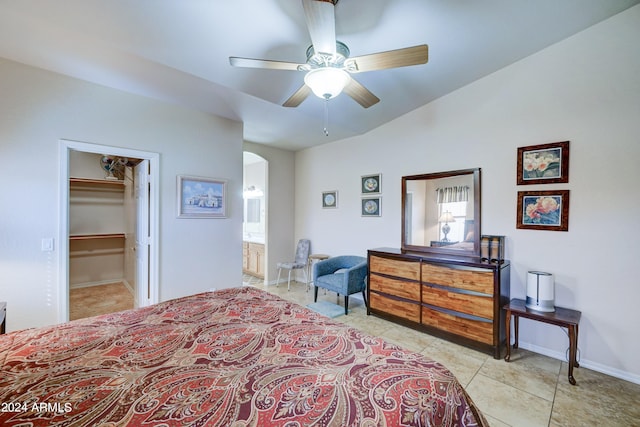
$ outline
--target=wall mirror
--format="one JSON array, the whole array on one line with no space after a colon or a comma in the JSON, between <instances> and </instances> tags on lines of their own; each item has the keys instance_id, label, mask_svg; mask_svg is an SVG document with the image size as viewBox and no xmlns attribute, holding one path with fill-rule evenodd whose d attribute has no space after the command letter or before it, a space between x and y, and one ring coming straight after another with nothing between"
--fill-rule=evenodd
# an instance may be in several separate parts
<instances>
[{"instance_id":1,"label":"wall mirror","mask_svg":"<svg viewBox=\"0 0 640 427\"><path fill-rule=\"evenodd\" d=\"M466 256L480 256L481 206L481 168L469 169L409 176L402 177L402 250Z\"/></svg>"},{"instance_id":2,"label":"wall mirror","mask_svg":"<svg viewBox=\"0 0 640 427\"><path fill-rule=\"evenodd\" d=\"M246 209L245 222L250 223L260 223L260 205L261 200L258 198L250 198L246 200Z\"/></svg>"}]
</instances>

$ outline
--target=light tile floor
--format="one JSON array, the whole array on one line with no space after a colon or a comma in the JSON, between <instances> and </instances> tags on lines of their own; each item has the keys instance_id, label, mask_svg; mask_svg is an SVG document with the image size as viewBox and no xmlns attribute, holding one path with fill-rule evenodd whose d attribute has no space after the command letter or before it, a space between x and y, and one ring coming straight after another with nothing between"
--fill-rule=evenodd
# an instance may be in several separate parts
<instances>
[{"instance_id":1,"label":"light tile floor","mask_svg":"<svg viewBox=\"0 0 640 427\"><path fill-rule=\"evenodd\" d=\"M373 316L367 316L363 301L352 297L349 304L349 314L335 319L373 335L380 336L390 341L423 354L442 363L453 372L482 411L492 426L599 426L640 426L640 386L581 367L573 371L578 384L572 387L567 380L568 363L521 349L513 350L510 363L495 359L491 356ZM264 286L263 280L244 275L243 284L257 287L303 305L313 302L313 289L307 291L305 283L293 282L288 292L286 284ZM331 292L324 293L321 289L318 299L342 305L344 299Z\"/></svg>"}]
</instances>

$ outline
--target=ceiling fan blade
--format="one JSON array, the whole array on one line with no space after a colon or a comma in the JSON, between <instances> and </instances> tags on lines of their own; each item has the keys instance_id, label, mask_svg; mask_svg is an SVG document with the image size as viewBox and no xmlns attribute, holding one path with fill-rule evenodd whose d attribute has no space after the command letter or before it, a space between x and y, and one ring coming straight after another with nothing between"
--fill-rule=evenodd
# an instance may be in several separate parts
<instances>
[{"instance_id":1,"label":"ceiling fan blade","mask_svg":"<svg viewBox=\"0 0 640 427\"><path fill-rule=\"evenodd\" d=\"M352 77L347 85L343 90L343 92L352 98L357 102L364 108L368 108L380 101L380 99L378 98L366 88L354 79Z\"/></svg>"},{"instance_id":2,"label":"ceiling fan blade","mask_svg":"<svg viewBox=\"0 0 640 427\"><path fill-rule=\"evenodd\" d=\"M299 67L303 67L307 64L301 64L289 62L268 60L244 58L238 57L229 57L230 64L235 67L256 68L264 69L300 71Z\"/></svg>"},{"instance_id":3,"label":"ceiling fan blade","mask_svg":"<svg viewBox=\"0 0 640 427\"><path fill-rule=\"evenodd\" d=\"M336 54L335 20L335 16L334 5L337 0L302 0L306 21L308 29L314 49L316 53L321 53Z\"/></svg>"},{"instance_id":4,"label":"ceiling fan blade","mask_svg":"<svg viewBox=\"0 0 640 427\"><path fill-rule=\"evenodd\" d=\"M416 46L377 53L350 58L345 61L345 65L351 73L371 71L392 68L423 64L427 63L428 59L428 46L425 44Z\"/></svg>"},{"instance_id":5,"label":"ceiling fan blade","mask_svg":"<svg viewBox=\"0 0 640 427\"><path fill-rule=\"evenodd\" d=\"M296 107L300 105L309 95L311 93L311 89L304 83L303 86L298 89L293 95L283 103L283 107Z\"/></svg>"}]
</instances>

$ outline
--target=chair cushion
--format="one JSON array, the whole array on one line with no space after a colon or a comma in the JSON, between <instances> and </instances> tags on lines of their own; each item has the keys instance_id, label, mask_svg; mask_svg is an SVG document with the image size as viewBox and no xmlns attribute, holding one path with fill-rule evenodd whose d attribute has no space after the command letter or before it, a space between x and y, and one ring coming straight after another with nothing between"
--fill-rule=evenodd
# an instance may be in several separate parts
<instances>
[{"instance_id":1,"label":"chair cushion","mask_svg":"<svg viewBox=\"0 0 640 427\"><path fill-rule=\"evenodd\" d=\"M336 274L331 274L317 277L316 281L313 284L317 286L334 292L343 291L344 279L344 273L334 273Z\"/></svg>"},{"instance_id":2,"label":"chair cushion","mask_svg":"<svg viewBox=\"0 0 640 427\"><path fill-rule=\"evenodd\" d=\"M277 268L292 269L298 269L306 267L306 263L286 262L280 262L282 263L277 263Z\"/></svg>"}]
</instances>

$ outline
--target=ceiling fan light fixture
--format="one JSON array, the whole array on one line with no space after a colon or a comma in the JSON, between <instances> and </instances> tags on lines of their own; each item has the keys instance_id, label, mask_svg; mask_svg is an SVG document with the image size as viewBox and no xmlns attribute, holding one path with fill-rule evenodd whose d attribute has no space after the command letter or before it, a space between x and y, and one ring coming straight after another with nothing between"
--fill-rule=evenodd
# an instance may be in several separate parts
<instances>
[{"instance_id":1,"label":"ceiling fan light fixture","mask_svg":"<svg viewBox=\"0 0 640 427\"><path fill-rule=\"evenodd\" d=\"M345 71L341 69L332 67L325 67L311 70L305 75L304 80L305 84L310 88L317 97L328 100L340 94L351 79L350 75Z\"/></svg>"}]
</instances>

